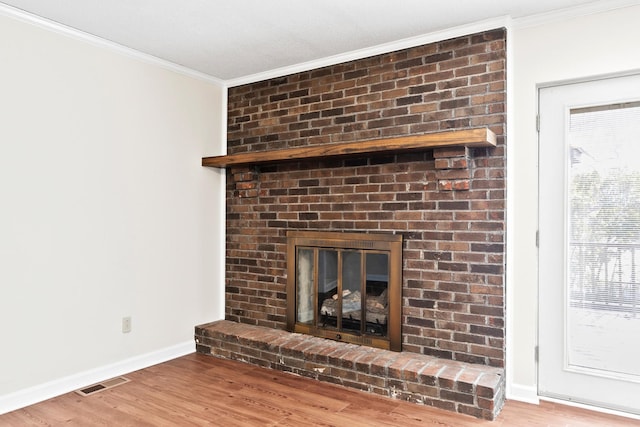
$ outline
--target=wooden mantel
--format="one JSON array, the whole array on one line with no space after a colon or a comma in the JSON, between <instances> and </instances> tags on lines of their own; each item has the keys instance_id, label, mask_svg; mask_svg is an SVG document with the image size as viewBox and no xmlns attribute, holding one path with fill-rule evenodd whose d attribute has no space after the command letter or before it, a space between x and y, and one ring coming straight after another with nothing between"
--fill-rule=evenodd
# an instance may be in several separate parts
<instances>
[{"instance_id":1,"label":"wooden mantel","mask_svg":"<svg viewBox=\"0 0 640 427\"><path fill-rule=\"evenodd\" d=\"M304 160L331 157L375 154L376 153L396 153L454 146L479 147L491 147L496 145L496 135L490 130L486 128L449 131L427 134L362 141L339 143L260 152L248 152L222 156L206 157L202 159L202 166L223 168L231 166L246 165L254 165L287 161Z\"/></svg>"}]
</instances>

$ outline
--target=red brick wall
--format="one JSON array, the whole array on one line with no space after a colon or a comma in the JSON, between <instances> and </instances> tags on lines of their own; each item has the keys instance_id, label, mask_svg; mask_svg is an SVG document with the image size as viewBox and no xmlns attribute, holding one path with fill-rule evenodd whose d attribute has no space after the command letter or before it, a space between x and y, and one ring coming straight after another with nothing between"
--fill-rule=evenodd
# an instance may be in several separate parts
<instances>
[{"instance_id":1,"label":"red brick wall","mask_svg":"<svg viewBox=\"0 0 640 427\"><path fill-rule=\"evenodd\" d=\"M292 229L403 233L403 350L457 360L497 366L504 365L504 334L505 102L505 30L499 29L229 89L228 124L228 153L273 150L289 147L371 139L486 126L498 135L497 148L439 149L408 155L391 155L285 163L254 168L230 168L227 173L226 318L230 320L281 329L285 327L286 231Z\"/></svg>"}]
</instances>

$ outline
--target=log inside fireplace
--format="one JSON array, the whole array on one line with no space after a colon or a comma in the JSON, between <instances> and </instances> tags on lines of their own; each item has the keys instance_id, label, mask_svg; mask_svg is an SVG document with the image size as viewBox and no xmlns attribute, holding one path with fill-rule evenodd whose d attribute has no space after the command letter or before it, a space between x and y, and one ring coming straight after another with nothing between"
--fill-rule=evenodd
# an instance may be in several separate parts
<instances>
[{"instance_id":1,"label":"log inside fireplace","mask_svg":"<svg viewBox=\"0 0 640 427\"><path fill-rule=\"evenodd\" d=\"M401 350L402 249L402 235L303 231L288 231L287 236L288 247L287 252L287 330L347 342L397 351Z\"/></svg>"}]
</instances>

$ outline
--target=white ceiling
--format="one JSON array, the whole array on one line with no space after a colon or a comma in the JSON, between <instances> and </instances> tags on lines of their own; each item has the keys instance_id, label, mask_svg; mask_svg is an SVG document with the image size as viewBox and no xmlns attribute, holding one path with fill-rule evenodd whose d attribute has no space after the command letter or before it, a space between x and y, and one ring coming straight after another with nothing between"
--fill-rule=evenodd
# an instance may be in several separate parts
<instances>
[{"instance_id":1,"label":"white ceiling","mask_svg":"<svg viewBox=\"0 0 640 427\"><path fill-rule=\"evenodd\" d=\"M281 68L326 58L489 19L507 16L517 18L595 2L591 0L56 0L0 0L5 4L27 12L225 81L235 80Z\"/></svg>"}]
</instances>

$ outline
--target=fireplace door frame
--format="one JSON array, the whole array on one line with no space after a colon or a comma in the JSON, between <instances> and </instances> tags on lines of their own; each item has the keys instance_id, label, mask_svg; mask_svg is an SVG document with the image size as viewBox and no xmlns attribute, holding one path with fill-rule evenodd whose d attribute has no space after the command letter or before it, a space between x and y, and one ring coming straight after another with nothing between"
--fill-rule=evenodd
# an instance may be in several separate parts
<instances>
[{"instance_id":1,"label":"fireplace door frame","mask_svg":"<svg viewBox=\"0 0 640 427\"><path fill-rule=\"evenodd\" d=\"M287 231L287 330L335 340L396 351L401 351L401 341L402 258L402 235L306 231ZM314 299L314 321L310 324L297 322L297 306L296 302L297 292L297 276L296 271L298 247L317 250L328 249L366 251L377 253L383 252L388 255L389 263L388 273L389 277L387 292L388 304L387 337L356 333L317 326L318 312L318 293L316 288ZM315 277L313 282L317 285Z\"/></svg>"}]
</instances>

